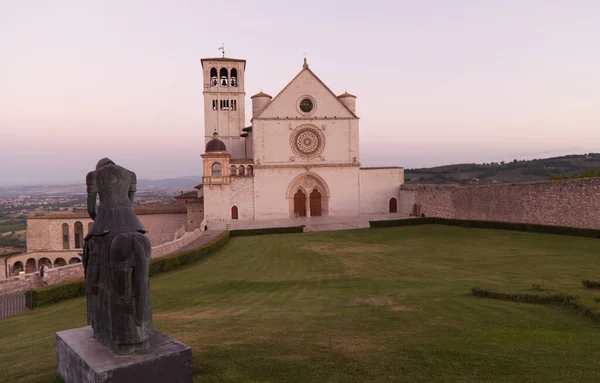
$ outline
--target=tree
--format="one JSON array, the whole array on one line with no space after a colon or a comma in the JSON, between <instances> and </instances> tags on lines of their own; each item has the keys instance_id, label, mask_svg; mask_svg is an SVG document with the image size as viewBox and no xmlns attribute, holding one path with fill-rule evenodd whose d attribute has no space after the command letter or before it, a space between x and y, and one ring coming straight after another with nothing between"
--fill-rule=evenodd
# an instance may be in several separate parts
<instances>
[{"instance_id":1,"label":"tree","mask_svg":"<svg viewBox=\"0 0 600 383\"><path fill-rule=\"evenodd\" d=\"M579 173L574 174L571 178L576 179L581 178L585 178L600 177L600 168L591 168L584 170Z\"/></svg>"}]
</instances>

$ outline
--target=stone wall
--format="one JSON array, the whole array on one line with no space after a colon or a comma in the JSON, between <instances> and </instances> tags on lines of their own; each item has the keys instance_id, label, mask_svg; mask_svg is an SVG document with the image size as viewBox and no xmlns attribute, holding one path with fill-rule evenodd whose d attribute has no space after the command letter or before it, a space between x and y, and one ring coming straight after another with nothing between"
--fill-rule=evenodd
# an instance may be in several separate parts
<instances>
[{"instance_id":1,"label":"stone wall","mask_svg":"<svg viewBox=\"0 0 600 383\"><path fill-rule=\"evenodd\" d=\"M176 240L160 245L156 247L152 248L152 258L158 258L175 252L185 246L191 243L203 235L201 229L197 229L192 232L188 232L182 237Z\"/></svg>"},{"instance_id":2,"label":"stone wall","mask_svg":"<svg viewBox=\"0 0 600 383\"><path fill-rule=\"evenodd\" d=\"M187 211L187 230L192 231L196 229L202 228L202 223L204 219L204 204L202 203L197 202L186 205Z\"/></svg>"},{"instance_id":3,"label":"stone wall","mask_svg":"<svg viewBox=\"0 0 600 383\"><path fill-rule=\"evenodd\" d=\"M187 214L175 213L177 214L156 214L140 215L138 216L141 222L147 231L147 235L153 247L167 242L173 241L176 231L183 227L187 227Z\"/></svg>"},{"instance_id":4,"label":"stone wall","mask_svg":"<svg viewBox=\"0 0 600 383\"><path fill-rule=\"evenodd\" d=\"M600 178L588 178L528 183L492 185L488 186L458 187L454 185L405 185L401 190L401 199L408 200L414 197L414 203L421 204L421 211L427 216L463 219L504 221L590 228L600 228Z\"/></svg>"},{"instance_id":5,"label":"stone wall","mask_svg":"<svg viewBox=\"0 0 600 383\"><path fill-rule=\"evenodd\" d=\"M83 237L87 235L89 229L89 225L94 221L82 214L73 214L62 217L29 217L27 220L27 248L28 252L43 251L53 251L64 250L63 241L63 224L68 224L68 240L69 244L68 249L73 249L82 248L83 242L83 238L76 248L74 227L76 222L81 222L83 229Z\"/></svg>"},{"instance_id":6,"label":"stone wall","mask_svg":"<svg viewBox=\"0 0 600 383\"><path fill-rule=\"evenodd\" d=\"M253 137L254 159L257 165L304 164L359 164L359 121L324 85L321 81L310 72L305 70L292 80L253 121ZM293 131L302 125L311 125L316 129L320 131L324 138L322 154L314 158L303 158L295 153L290 142ZM314 99L314 109L307 115L301 112L298 105L301 99L309 95Z\"/></svg>"},{"instance_id":7,"label":"stone wall","mask_svg":"<svg viewBox=\"0 0 600 383\"><path fill-rule=\"evenodd\" d=\"M0 294L10 293L10 292L27 290L43 286L38 272L32 273L6 278L0 278ZM48 274L48 285L52 285L65 282L71 280L84 277L82 262L76 264L53 268L49 269ZM202 230L196 230L193 232L187 233L182 237L176 240L152 248L152 258L159 258L176 252L176 251L198 239L202 234Z\"/></svg>"},{"instance_id":8,"label":"stone wall","mask_svg":"<svg viewBox=\"0 0 600 383\"><path fill-rule=\"evenodd\" d=\"M27 252L48 251L59 251L64 250L63 241L63 224L68 224L69 240L68 249L82 249L83 239L87 234L93 221L83 211L78 213L37 216L32 216L27 219ZM187 212L185 206L168 205L163 209L147 208L136 208L136 213L141 222L148 231L148 235L153 247L173 240L176 231L182 227L187 227ZM74 228L76 222L81 222L83 230L80 246L76 246Z\"/></svg>"},{"instance_id":9,"label":"stone wall","mask_svg":"<svg viewBox=\"0 0 600 383\"><path fill-rule=\"evenodd\" d=\"M6 256L0 256L0 278L7 276L6 265Z\"/></svg>"},{"instance_id":10,"label":"stone wall","mask_svg":"<svg viewBox=\"0 0 600 383\"><path fill-rule=\"evenodd\" d=\"M204 219L209 222L228 220L232 219L232 207L236 205L238 212L238 219L243 220L254 219L254 177L232 177L230 185L204 185L204 200L208 202L204 206Z\"/></svg>"},{"instance_id":11,"label":"stone wall","mask_svg":"<svg viewBox=\"0 0 600 383\"><path fill-rule=\"evenodd\" d=\"M399 201L399 189L404 182L404 169L397 167L375 167L373 168L361 168L359 172L360 180L360 214L373 214L390 213L390 200L394 197L396 200L397 212L404 212L399 209L398 203Z\"/></svg>"},{"instance_id":12,"label":"stone wall","mask_svg":"<svg viewBox=\"0 0 600 383\"><path fill-rule=\"evenodd\" d=\"M38 272L27 274L4 279L0 279L0 294L10 293L11 292L28 290L42 286L42 282ZM48 285L53 285L65 282L71 280L84 277L82 263L49 269L48 274Z\"/></svg>"},{"instance_id":13,"label":"stone wall","mask_svg":"<svg viewBox=\"0 0 600 383\"><path fill-rule=\"evenodd\" d=\"M293 195L300 186L304 189L308 198L313 189L318 187L322 189L322 215L335 216L351 216L359 214L359 166L346 165L348 166L307 167L260 167L255 170L255 208L256 214L255 219L286 219L292 217L294 212L294 202ZM304 179L306 177L315 180L305 184L296 185L297 181Z\"/></svg>"}]
</instances>

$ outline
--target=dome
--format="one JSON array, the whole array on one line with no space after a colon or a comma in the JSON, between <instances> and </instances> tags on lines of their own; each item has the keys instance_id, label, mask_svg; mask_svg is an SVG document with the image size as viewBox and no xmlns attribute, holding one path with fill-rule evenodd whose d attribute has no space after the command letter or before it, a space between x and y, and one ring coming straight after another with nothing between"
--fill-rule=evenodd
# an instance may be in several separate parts
<instances>
[{"instance_id":1,"label":"dome","mask_svg":"<svg viewBox=\"0 0 600 383\"><path fill-rule=\"evenodd\" d=\"M344 93L336 97L339 97L337 98L351 97L356 98L356 96L347 92L344 92Z\"/></svg>"},{"instance_id":2,"label":"dome","mask_svg":"<svg viewBox=\"0 0 600 383\"><path fill-rule=\"evenodd\" d=\"M205 152L214 152L227 151L226 146L218 137L218 136L217 132L213 135L213 139L208 142L205 149Z\"/></svg>"},{"instance_id":3,"label":"dome","mask_svg":"<svg viewBox=\"0 0 600 383\"><path fill-rule=\"evenodd\" d=\"M271 98L273 97L269 95L261 91L261 92L258 93L252 96L251 95L251 99L259 97L264 97Z\"/></svg>"}]
</instances>

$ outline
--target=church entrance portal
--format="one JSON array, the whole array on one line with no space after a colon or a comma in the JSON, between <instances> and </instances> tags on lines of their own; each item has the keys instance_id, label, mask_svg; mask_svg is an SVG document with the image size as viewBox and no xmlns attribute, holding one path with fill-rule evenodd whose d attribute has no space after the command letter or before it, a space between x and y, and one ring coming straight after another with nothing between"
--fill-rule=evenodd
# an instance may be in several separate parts
<instances>
[{"instance_id":1,"label":"church entrance portal","mask_svg":"<svg viewBox=\"0 0 600 383\"><path fill-rule=\"evenodd\" d=\"M306 217L329 216L329 207L330 191L324 179L320 176L311 172L301 173L291 181L288 187L286 195L289 202L289 211L291 217Z\"/></svg>"},{"instance_id":2,"label":"church entrance portal","mask_svg":"<svg viewBox=\"0 0 600 383\"><path fill-rule=\"evenodd\" d=\"M294 195L294 213L298 216L305 217L306 215L306 196L304 192L302 190L298 189L296 193Z\"/></svg>"},{"instance_id":3,"label":"church entrance portal","mask_svg":"<svg viewBox=\"0 0 600 383\"><path fill-rule=\"evenodd\" d=\"M310 194L310 212L311 216L321 216L321 193L316 189L314 189Z\"/></svg>"}]
</instances>

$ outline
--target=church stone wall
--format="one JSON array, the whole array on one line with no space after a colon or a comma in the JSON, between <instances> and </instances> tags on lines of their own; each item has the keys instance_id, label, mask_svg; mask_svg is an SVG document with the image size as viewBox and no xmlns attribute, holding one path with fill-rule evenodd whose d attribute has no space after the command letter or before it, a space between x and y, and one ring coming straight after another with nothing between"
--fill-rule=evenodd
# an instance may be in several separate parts
<instances>
[{"instance_id":1,"label":"church stone wall","mask_svg":"<svg viewBox=\"0 0 600 383\"><path fill-rule=\"evenodd\" d=\"M360 198L361 214L374 214L389 213L389 204L391 198L395 198L397 203L397 213L406 212L400 209L399 203L400 197L399 189L404 184L404 169L396 167L392 168L360 168Z\"/></svg>"},{"instance_id":2,"label":"church stone wall","mask_svg":"<svg viewBox=\"0 0 600 383\"><path fill-rule=\"evenodd\" d=\"M288 196L288 190L293 181L300 175L309 173L305 168L289 167L256 168L255 177L256 219L281 219L290 218L293 213L293 201ZM310 168L310 172L323 179L330 193L328 201L322 205L322 210L331 216L359 215L359 189L358 166L333 166L331 167L318 167Z\"/></svg>"},{"instance_id":3,"label":"church stone wall","mask_svg":"<svg viewBox=\"0 0 600 383\"><path fill-rule=\"evenodd\" d=\"M310 116L318 119L324 117L354 117L346 108L319 80L314 74L306 70L302 70L298 76L291 81L281 93L277 95L258 117L259 119L266 118L292 118L304 116L298 110L298 103L303 96L310 96L316 100L315 108Z\"/></svg>"},{"instance_id":4,"label":"church stone wall","mask_svg":"<svg viewBox=\"0 0 600 383\"><path fill-rule=\"evenodd\" d=\"M592 228L600 228L600 178L579 179L485 186L468 187L423 185L406 185L401 192L402 197L411 195L406 193L415 193L415 203L420 204L422 212L429 216L435 216L448 218L501 221Z\"/></svg>"},{"instance_id":5,"label":"church stone wall","mask_svg":"<svg viewBox=\"0 0 600 383\"><path fill-rule=\"evenodd\" d=\"M255 121L253 130L254 152L255 160L262 165L295 164L358 164L359 158L359 138L358 119L303 120L279 120ZM303 158L294 152L290 140L295 129L304 125L311 125L320 130L324 137L324 147L319 157L308 159Z\"/></svg>"},{"instance_id":6,"label":"church stone wall","mask_svg":"<svg viewBox=\"0 0 600 383\"><path fill-rule=\"evenodd\" d=\"M258 165L270 165L294 163L299 164L359 164L359 143L358 120L327 88L310 70L303 70L281 93L277 95L258 117L253 120L254 159ZM320 156L309 159L302 158L293 151L290 142L291 133L298 127L304 125L314 125L324 136L324 148ZM312 98L314 107L313 111L304 115L299 109L299 101L306 97Z\"/></svg>"},{"instance_id":7,"label":"church stone wall","mask_svg":"<svg viewBox=\"0 0 600 383\"><path fill-rule=\"evenodd\" d=\"M254 215L254 206L253 202L254 188L254 177L231 177L231 185L204 185L204 201L208 201L204 206L204 215L205 221L210 222L229 220L231 219L231 210L234 205L238 207L238 219L243 220L253 219Z\"/></svg>"}]
</instances>

